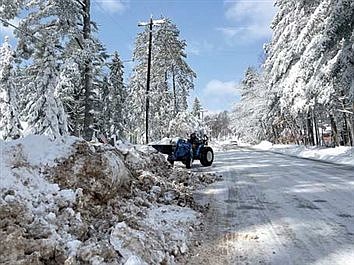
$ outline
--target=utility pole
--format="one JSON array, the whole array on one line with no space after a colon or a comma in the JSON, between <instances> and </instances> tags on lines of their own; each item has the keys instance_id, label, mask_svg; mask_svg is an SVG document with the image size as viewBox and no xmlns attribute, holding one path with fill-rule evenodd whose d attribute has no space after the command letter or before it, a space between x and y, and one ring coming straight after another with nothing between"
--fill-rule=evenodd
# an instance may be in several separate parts
<instances>
[{"instance_id":1,"label":"utility pole","mask_svg":"<svg viewBox=\"0 0 354 265\"><path fill-rule=\"evenodd\" d=\"M93 105L94 103L91 97L92 95L92 66L90 60L86 59L84 63L84 69L82 73L83 85L85 90L84 99L85 97L84 111L83 136L84 140L91 140L93 133L91 126L93 126L94 118L92 111ZM82 5L83 19L83 26L82 33L84 41L88 40L91 35L91 21L90 12L91 0L84 0Z\"/></svg>"},{"instance_id":2,"label":"utility pole","mask_svg":"<svg viewBox=\"0 0 354 265\"><path fill-rule=\"evenodd\" d=\"M140 26L149 26L149 34L148 53L148 57L147 74L146 95L145 117L145 140L147 145L149 141L149 104L150 104L149 100L150 80L151 67L152 47L152 34L153 26L156 25L165 23L165 21L163 20L153 20L152 15L149 21L150 22L142 22L137 25Z\"/></svg>"}]
</instances>

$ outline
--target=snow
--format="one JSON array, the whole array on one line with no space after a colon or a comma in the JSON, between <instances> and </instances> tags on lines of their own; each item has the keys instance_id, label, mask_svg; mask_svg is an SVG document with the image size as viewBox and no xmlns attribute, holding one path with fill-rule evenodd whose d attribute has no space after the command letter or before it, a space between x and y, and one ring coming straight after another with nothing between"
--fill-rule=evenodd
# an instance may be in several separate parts
<instances>
[{"instance_id":1,"label":"snow","mask_svg":"<svg viewBox=\"0 0 354 265\"><path fill-rule=\"evenodd\" d=\"M9 191L14 194L6 198L7 201L13 201L21 199L26 201L29 208L38 208L35 210L40 211L40 206L36 207L32 204L40 197L47 197L48 201L53 201L54 196L71 197L70 200L73 200L73 196L70 191L61 190L57 184L48 182L38 168L40 166L54 166L57 160L67 157L73 150L72 145L77 139L73 137L68 137L55 141L51 141L47 136L28 136L22 139L9 142L0 141L0 169L1 175L0 188L0 192Z\"/></svg>"},{"instance_id":2,"label":"snow","mask_svg":"<svg viewBox=\"0 0 354 265\"><path fill-rule=\"evenodd\" d=\"M342 146L333 148L313 147L304 146L296 145L282 145L278 144L274 145L267 141L262 141L261 143L252 147L255 149L259 150L277 152L289 155L306 158L319 160L329 162L354 166L354 147L348 147Z\"/></svg>"},{"instance_id":3,"label":"snow","mask_svg":"<svg viewBox=\"0 0 354 265\"><path fill-rule=\"evenodd\" d=\"M0 143L0 169L1 173L0 190L0 225L4 223L6 228L0 227L0 241L8 242L0 247L0 263L26 263L31 255L23 255L23 251L39 257L45 262L54 256L58 264L105 264L109 258L115 264L175 264L177 258L189 251L193 231L198 230L201 226L199 210L204 209L193 201L191 193L196 187L204 186L218 179L212 175L194 173L180 168L172 169L164 157L148 146L137 146L121 143L115 148L109 145L92 144L73 137L63 137L53 141L47 136L31 136L18 140ZM14 230L7 227L14 223L17 224Z\"/></svg>"},{"instance_id":4,"label":"snow","mask_svg":"<svg viewBox=\"0 0 354 265\"><path fill-rule=\"evenodd\" d=\"M209 206L206 225L208 233L201 234L201 244L188 261L191 265L204 264L233 264L323 264L354 265L354 246L353 242L354 228L353 216L354 210L354 190L353 171L351 167L334 165L310 160L300 160L293 157L249 148L234 148L234 150L219 151L216 155L217 159L210 170L222 173L225 181L214 183L196 195L200 201ZM260 147L264 148L270 143L262 143Z\"/></svg>"},{"instance_id":5,"label":"snow","mask_svg":"<svg viewBox=\"0 0 354 265\"><path fill-rule=\"evenodd\" d=\"M78 141L78 138L72 137L63 137L53 141L48 137L39 135L29 135L22 139L15 140L10 142L0 141L1 151L4 155L12 150L17 149L22 149L20 155L30 164L34 166L41 166L45 165L49 166L53 166L56 164L55 160L60 158L64 158L68 156L73 149L72 144L76 141Z\"/></svg>"},{"instance_id":6,"label":"snow","mask_svg":"<svg viewBox=\"0 0 354 265\"><path fill-rule=\"evenodd\" d=\"M272 148L273 144L267 141L262 141L261 143L255 146L257 149L264 150L268 150Z\"/></svg>"}]
</instances>

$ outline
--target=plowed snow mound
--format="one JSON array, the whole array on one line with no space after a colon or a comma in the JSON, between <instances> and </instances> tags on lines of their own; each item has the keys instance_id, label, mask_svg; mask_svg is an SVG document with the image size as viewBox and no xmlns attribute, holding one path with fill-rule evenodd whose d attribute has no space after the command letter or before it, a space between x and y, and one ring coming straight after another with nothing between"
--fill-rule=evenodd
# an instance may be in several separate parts
<instances>
[{"instance_id":1,"label":"plowed snow mound","mask_svg":"<svg viewBox=\"0 0 354 265\"><path fill-rule=\"evenodd\" d=\"M218 179L215 175L201 175L181 169L172 169L162 156L145 147L141 147L122 145L117 148L103 145L92 145L73 137L60 139L54 142L42 136L31 136L24 139L11 142L0 142L0 171L1 175L0 192L0 264L173 264L182 255L187 252L192 232L200 227L199 217L203 208L195 204L191 194L195 188Z\"/></svg>"}]
</instances>

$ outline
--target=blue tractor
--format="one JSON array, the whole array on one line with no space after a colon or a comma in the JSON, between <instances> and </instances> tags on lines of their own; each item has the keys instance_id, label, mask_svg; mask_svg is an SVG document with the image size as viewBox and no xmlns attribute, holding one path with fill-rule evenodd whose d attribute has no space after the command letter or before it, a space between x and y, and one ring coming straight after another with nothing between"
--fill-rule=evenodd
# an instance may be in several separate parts
<instances>
[{"instance_id":1,"label":"blue tractor","mask_svg":"<svg viewBox=\"0 0 354 265\"><path fill-rule=\"evenodd\" d=\"M167 160L173 165L175 161L180 161L186 165L186 168L191 168L192 164L194 160L199 160L203 166L211 166L213 162L214 158L214 154L212 148L208 144L208 138L205 134L201 139L197 137L195 133L192 133L189 140L180 139L170 144L155 144L151 146L161 153L168 155Z\"/></svg>"}]
</instances>

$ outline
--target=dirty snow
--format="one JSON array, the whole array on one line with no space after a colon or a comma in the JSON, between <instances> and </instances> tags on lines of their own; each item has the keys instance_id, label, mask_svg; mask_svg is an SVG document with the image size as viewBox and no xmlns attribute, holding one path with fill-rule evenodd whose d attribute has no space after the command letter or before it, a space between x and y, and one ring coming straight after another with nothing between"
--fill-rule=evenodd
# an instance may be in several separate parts
<instances>
[{"instance_id":1,"label":"dirty snow","mask_svg":"<svg viewBox=\"0 0 354 265\"><path fill-rule=\"evenodd\" d=\"M0 241L0 264L9 264L153 264L157 263L174 264L189 251L192 233L201 228L200 217L204 207L195 203L192 194L195 189L216 181L219 177L212 174L201 174L180 168L172 169L164 157L148 146L136 146L119 143L117 148L99 144L90 144L72 136L53 141L43 136L28 136L23 139L9 142L0 142Z\"/></svg>"}]
</instances>

